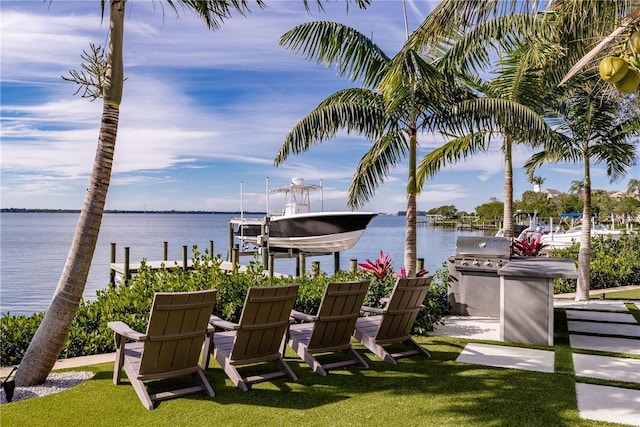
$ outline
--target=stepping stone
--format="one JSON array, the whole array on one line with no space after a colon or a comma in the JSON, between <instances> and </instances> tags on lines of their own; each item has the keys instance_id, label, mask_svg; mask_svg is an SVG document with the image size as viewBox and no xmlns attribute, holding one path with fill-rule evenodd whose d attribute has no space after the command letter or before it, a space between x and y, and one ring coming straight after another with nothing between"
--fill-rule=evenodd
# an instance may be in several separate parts
<instances>
[{"instance_id":1,"label":"stepping stone","mask_svg":"<svg viewBox=\"0 0 640 427\"><path fill-rule=\"evenodd\" d=\"M636 426L640 426L640 390L634 390L615 387L578 383L576 383L576 391L579 416L584 419L626 424Z\"/></svg>"},{"instance_id":2,"label":"stepping stone","mask_svg":"<svg viewBox=\"0 0 640 427\"><path fill-rule=\"evenodd\" d=\"M628 323L639 324L631 313L622 313L604 312L580 310L566 310L567 319L574 320L589 320L609 322Z\"/></svg>"},{"instance_id":3,"label":"stepping stone","mask_svg":"<svg viewBox=\"0 0 640 427\"><path fill-rule=\"evenodd\" d=\"M635 359L573 353L573 362L576 376L594 378L617 381L640 383L640 359Z\"/></svg>"},{"instance_id":4,"label":"stepping stone","mask_svg":"<svg viewBox=\"0 0 640 427\"><path fill-rule=\"evenodd\" d=\"M640 339L609 337L604 337L584 335L570 334L569 337L570 343L570 347L574 348L617 353L635 354L640 355Z\"/></svg>"},{"instance_id":5,"label":"stepping stone","mask_svg":"<svg viewBox=\"0 0 640 427\"><path fill-rule=\"evenodd\" d=\"M629 312L626 306L623 302L601 301L598 300L594 301L576 301L568 300L570 301L555 300L554 303L554 307L558 308L575 309L597 310L610 311L620 311Z\"/></svg>"},{"instance_id":6,"label":"stepping stone","mask_svg":"<svg viewBox=\"0 0 640 427\"><path fill-rule=\"evenodd\" d=\"M572 332L589 333L593 334L610 335L633 337L640 337L640 324L626 324L604 323L581 321L568 321L568 330Z\"/></svg>"},{"instance_id":7,"label":"stepping stone","mask_svg":"<svg viewBox=\"0 0 640 427\"><path fill-rule=\"evenodd\" d=\"M503 346L475 343L469 343L465 347L456 360L456 362L470 363L474 364L504 368L508 368L550 373L554 372L554 352L552 351L524 348Z\"/></svg>"}]
</instances>

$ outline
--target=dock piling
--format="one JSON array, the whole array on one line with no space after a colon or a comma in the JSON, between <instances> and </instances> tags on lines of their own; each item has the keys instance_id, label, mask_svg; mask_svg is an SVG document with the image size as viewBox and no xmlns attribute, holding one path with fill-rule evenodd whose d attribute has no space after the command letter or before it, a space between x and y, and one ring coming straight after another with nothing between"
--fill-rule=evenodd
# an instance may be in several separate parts
<instances>
[{"instance_id":1,"label":"dock piling","mask_svg":"<svg viewBox=\"0 0 640 427\"><path fill-rule=\"evenodd\" d=\"M357 270L357 259L351 259L350 262L350 271L351 273L355 273Z\"/></svg>"},{"instance_id":2,"label":"dock piling","mask_svg":"<svg viewBox=\"0 0 640 427\"><path fill-rule=\"evenodd\" d=\"M130 278L130 247L125 247L124 250L124 270L123 281L125 285L127 285Z\"/></svg>"},{"instance_id":3,"label":"dock piling","mask_svg":"<svg viewBox=\"0 0 640 427\"><path fill-rule=\"evenodd\" d=\"M187 245L183 245L182 250L183 248L183 271L186 272L188 268L188 249Z\"/></svg>"},{"instance_id":4,"label":"dock piling","mask_svg":"<svg viewBox=\"0 0 640 427\"><path fill-rule=\"evenodd\" d=\"M116 243L110 243L111 247L110 262L112 264L116 262ZM115 277L116 273L114 269L110 267L110 279L109 283L112 288L116 287L115 286Z\"/></svg>"}]
</instances>

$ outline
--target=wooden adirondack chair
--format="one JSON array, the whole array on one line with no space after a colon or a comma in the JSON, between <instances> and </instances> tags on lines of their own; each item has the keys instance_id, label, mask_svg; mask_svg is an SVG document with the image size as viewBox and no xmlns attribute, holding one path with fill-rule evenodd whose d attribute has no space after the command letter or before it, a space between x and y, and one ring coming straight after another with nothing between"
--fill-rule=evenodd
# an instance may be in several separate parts
<instances>
[{"instance_id":1,"label":"wooden adirondack chair","mask_svg":"<svg viewBox=\"0 0 640 427\"><path fill-rule=\"evenodd\" d=\"M202 367L206 369L209 363L209 354L212 353L227 375L237 387L247 392L252 384L286 376L296 381L297 377L283 359L285 336L290 322L289 317L296 298L299 286L297 285L270 287L250 287L248 291L239 323L225 321L215 316L211 316L210 321L216 328L227 330L227 332L216 332L211 343ZM271 372L246 376L240 373L239 368L244 365L257 364L263 362L274 362L278 369L276 372Z\"/></svg>"},{"instance_id":2,"label":"wooden adirondack chair","mask_svg":"<svg viewBox=\"0 0 640 427\"><path fill-rule=\"evenodd\" d=\"M138 333L121 321L109 322L108 327L114 330L117 349L113 377L114 384L120 384L122 367L142 403L148 409L153 409L155 402L195 393L203 392L209 396L214 396L214 392L199 364L203 343L208 348L213 329L209 326L208 321L214 307L217 290L190 292L164 293L155 293L147 328L146 334ZM147 381L164 379L192 374L198 382L197 386L153 394L149 394L143 382Z\"/></svg>"},{"instance_id":3,"label":"wooden adirondack chair","mask_svg":"<svg viewBox=\"0 0 640 427\"><path fill-rule=\"evenodd\" d=\"M397 359L420 354L430 356L429 352L420 346L412 339L410 334L414 323L419 312L432 280L432 276L419 278L398 278L385 307L381 309L363 306L361 311L376 314L375 316L360 317L356 322L354 333L354 337L372 352L385 361L392 364L397 364ZM389 353L383 346L396 343L402 343L410 349L401 352Z\"/></svg>"},{"instance_id":4,"label":"wooden adirondack chair","mask_svg":"<svg viewBox=\"0 0 640 427\"><path fill-rule=\"evenodd\" d=\"M310 323L301 323L289 325L289 344L304 361L319 375L326 376L328 370L357 364L365 368L369 366L361 356L351 346L351 336L362 305L367 292L370 281L337 282L328 283L317 314L311 315L292 310L292 318ZM322 364L314 355L338 351L342 351L349 359Z\"/></svg>"}]
</instances>

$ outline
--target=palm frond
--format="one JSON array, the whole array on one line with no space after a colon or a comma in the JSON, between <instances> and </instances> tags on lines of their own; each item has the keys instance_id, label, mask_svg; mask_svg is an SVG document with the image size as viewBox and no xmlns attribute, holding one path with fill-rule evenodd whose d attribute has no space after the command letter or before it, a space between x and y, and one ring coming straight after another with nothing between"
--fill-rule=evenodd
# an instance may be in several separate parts
<instances>
[{"instance_id":1,"label":"palm frond","mask_svg":"<svg viewBox=\"0 0 640 427\"><path fill-rule=\"evenodd\" d=\"M339 74L355 81L362 79L364 85L368 87L374 87L381 76L381 72L389 60L385 53L365 35L352 28L336 22L322 21L315 21L302 24L295 27L283 35L280 40L280 44L292 52L305 55L307 60L313 60L317 63L329 67L336 63Z\"/></svg>"},{"instance_id":2,"label":"palm frond","mask_svg":"<svg viewBox=\"0 0 640 427\"><path fill-rule=\"evenodd\" d=\"M443 145L425 155L418 165L416 175L418 191L420 191L426 178L432 178L444 165L455 163L479 151L484 151L487 149L491 134L487 132L477 132L453 138Z\"/></svg>"},{"instance_id":3,"label":"palm frond","mask_svg":"<svg viewBox=\"0 0 640 427\"><path fill-rule=\"evenodd\" d=\"M389 171L406 157L409 148L405 133L399 127L393 127L378 139L374 144L360 160L351 181L347 203L350 207L357 208L363 206L375 193L375 191L388 175Z\"/></svg>"},{"instance_id":4,"label":"palm frond","mask_svg":"<svg viewBox=\"0 0 640 427\"><path fill-rule=\"evenodd\" d=\"M317 107L297 123L287 135L275 158L275 166L283 163L291 153L298 154L307 150L312 146L331 139L340 130L357 133L368 139L375 140L382 134L386 116L384 110L380 105L381 98L372 91L365 89L348 89L338 92L328 97Z\"/></svg>"}]
</instances>

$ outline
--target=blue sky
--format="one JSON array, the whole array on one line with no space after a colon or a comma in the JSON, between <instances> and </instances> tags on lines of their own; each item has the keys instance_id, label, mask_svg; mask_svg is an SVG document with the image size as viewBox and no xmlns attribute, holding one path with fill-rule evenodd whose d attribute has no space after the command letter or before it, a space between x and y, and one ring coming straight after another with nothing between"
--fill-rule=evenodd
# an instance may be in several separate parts
<instances>
[{"instance_id":1,"label":"blue sky","mask_svg":"<svg viewBox=\"0 0 640 427\"><path fill-rule=\"evenodd\" d=\"M277 43L281 35L299 23L315 20L338 21L354 27L371 38L391 57L398 51L406 37L400 0L376 1L364 12L339 0L326 3L324 12L306 13L301 1L269 1L266 10L253 7L250 16L230 19L218 31L211 31L192 13L179 9L179 17L162 1L128 1L125 28L125 83L113 173L106 209L187 210L239 210L242 181L244 210L265 210L265 180L268 176L272 186L288 184L292 177L304 177L308 183L324 183L324 210L344 210L349 182L358 160L370 146L363 138L343 134L275 168L273 158L290 128L329 94L352 85L329 68L321 67L285 50ZM102 23L99 1L1 1L1 207L79 209L82 204L96 148L102 105L73 95L76 86L60 79L72 69L80 69L80 55L92 43L106 46L108 18ZM427 184L417 203L420 211L451 204L468 211L494 197L503 200L503 167L498 143L488 153L446 168ZM405 209L406 164L397 167L363 210L393 212ZM582 165L547 165L537 173L545 178L544 187L567 191L572 180L581 180ZM635 166L621 182L610 184L602 164L592 168L593 188L625 190L629 178L640 178L640 166ZM524 191L531 189L520 166L530 153L523 149L515 151L514 196L518 200ZM422 21L435 2L408 1L410 31ZM437 135L421 134L419 157L444 142ZM271 209L279 200L271 198Z\"/></svg>"}]
</instances>

